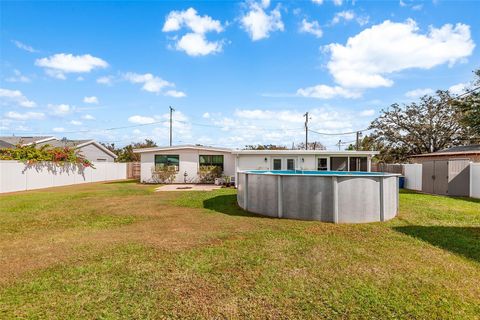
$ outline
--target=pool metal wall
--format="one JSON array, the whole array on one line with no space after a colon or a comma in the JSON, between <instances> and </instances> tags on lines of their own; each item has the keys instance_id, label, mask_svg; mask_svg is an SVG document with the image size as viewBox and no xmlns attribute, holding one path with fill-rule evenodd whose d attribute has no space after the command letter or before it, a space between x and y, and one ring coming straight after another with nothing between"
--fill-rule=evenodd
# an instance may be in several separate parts
<instances>
[{"instance_id":1,"label":"pool metal wall","mask_svg":"<svg viewBox=\"0 0 480 320\"><path fill-rule=\"evenodd\" d=\"M292 175L268 174L245 172L239 172L237 186L238 190L237 199L239 206L248 211L266 216L284 218L307 220L316 220L337 223L363 223L389 220L396 216L398 208L398 178L394 175L377 176L329 175Z\"/></svg>"}]
</instances>

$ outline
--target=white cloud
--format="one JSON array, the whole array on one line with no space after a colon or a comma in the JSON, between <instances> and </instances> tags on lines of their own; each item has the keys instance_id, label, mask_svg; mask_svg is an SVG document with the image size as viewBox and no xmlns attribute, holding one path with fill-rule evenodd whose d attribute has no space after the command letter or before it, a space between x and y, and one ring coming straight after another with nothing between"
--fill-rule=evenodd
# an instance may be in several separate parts
<instances>
[{"instance_id":1,"label":"white cloud","mask_svg":"<svg viewBox=\"0 0 480 320\"><path fill-rule=\"evenodd\" d=\"M65 73L87 73L97 68L104 68L108 67L108 63L100 58L88 54L82 55L76 55L60 53L48 57L35 60L35 65L45 68L45 72L50 76L60 79L66 79Z\"/></svg>"},{"instance_id":2,"label":"white cloud","mask_svg":"<svg viewBox=\"0 0 480 320\"><path fill-rule=\"evenodd\" d=\"M0 100L4 106L5 105L14 104L22 107L31 108L36 106L35 102L30 100L23 95L21 91L17 90L12 90L8 89L0 88Z\"/></svg>"},{"instance_id":3,"label":"white cloud","mask_svg":"<svg viewBox=\"0 0 480 320\"><path fill-rule=\"evenodd\" d=\"M220 21L212 19L211 17L206 15L202 16L199 16L194 8L190 8L184 11L171 11L168 15L162 30L164 32L179 31L182 27L186 27L190 29L195 33L204 34L211 31L215 31L218 33L224 31Z\"/></svg>"},{"instance_id":4,"label":"white cloud","mask_svg":"<svg viewBox=\"0 0 480 320\"><path fill-rule=\"evenodd\" d=\"M100 77L95 81L100 84L111 85L113 81L114 77L112 76L104 76Z\"/></svg>"},{"instance_id":5,"label":"white cloud","mask_svg":"<svg viewBox=\"0 0 480 320\"><path fill-rule=\"evenodd\" d=\"M301 23L300 30L300 32L313 34L315 37L319 38L323 36L323 32L317 20L316 22L315 20L310 22L305 19L303 19Z\"/></svg>"},{"instance_id":6,"label":"white cloud","mask_svg":"<svg viewBox=\"0 0 480 320\"><path fill-rule=\"evenodd\" d=\"M52 132L56 132L60 133L65 131L65 128L61 127L56 127L52 129L54 131Z\"/></svg>"},{"instance_id":7,"label":"white cloud","mask_svg":"<svg viewBox=\"0 0 480 320\"><path fill-rule=\"evenodd\" d=\"M19 112L10 111L5 114L5 118L15 120L19 120L23 121L28 120L41 120L45 118L45 114L40 112L35 112L17 113Z\"/></svg>"},{"instance_id":8,"label":"white cloud","mask_svg":"<svg viewBox=\"0 0 480 320\"><path fill-rule=\"evenodd\" d=\"M150 73L140 74L129 72L123 75L124 79L132 83L137 84L142 84L142 90L153 93L160 94L177 98L185 97L186 95L184 92L171 89L171 90L164 91L164 89L169 88L175 87L175 84L165 80Z\"/></svg>"},{"instance_id":9,"label":"white cloud","mask_svg":"<svg viewBox=\"0 0 480 320\"><path fill-rule=\"evenodd\" d=\"M20 49L27 51L31 53L35 53L39 51L33 48L33 47L16 40L12 40L12 41L15 45L16 46Z\"/></svg>"},{"instance_id":10,"label":"white cloud","mask_svg":"<svg viewBox=\"0 0 480 320\"><path fill-rule=\"evenodd\" d=\"M175 36L176 42L174 46L175 50L183 51L191 56L202 56L214 53L221 52L223 43L222 41L209 41L206 37L206 33L211 32L215 32L219 33L224 31L221 22L206 15L200 16L194 8L190 8L184 11L171 11L168 15L164 24L162 31L165 32L179 31L183 28L186 28L192 31L185 34L179 39Z\"/></svg>"},{"instance_id":11,"label":"white cloud","mask_svg":"<svg viewBox=\"0 0 480 320\"><path fill-rule=\"evenodd\" d=\"M312 87L302 88L297 90L297 94L298 96L314 98L325 99L330 99L338 97L347 98L358 98L361 96L361 92L340 87L340 86L317 85Z\"/></svg>"},{"instance_id":12,"label":"white cloud","mask_svg":"<svg viewBox=\"0 0 480 320\"><path fill-rule=\"evenodd\" d=\"M279 31L284 31L284 26L283 22L281 18L280 8L278 6L272 10L268 13L265 11L270 3L263 3L251 2L249 10L241 19L241 23L242 27L246 30L250 37L253 41L257 41L263 39L268 38L272 32Z\"/></svg>"},{"instance_id":13,"label":"white cloud","mask_svg":"<svg viewBox=\"0 0 480 320\"><path fill-rule=\"evenodd\" d=\"M135 84L143 84L142 89L143 90L148 92L159 93L166 87L173 87L174 84L160 78L150 73L140 74L129 72L124 74L124 78L128 81Z\"/></svg>"},{"instance_id":14,"label":"white cloud","mask_svg":"<svg viewBox=\"0 0 480 320\"><path fill-rule=\"evenodd\" d=\"M98 104L99 102L98 98L95 96L85 96L83 100L84 103L94 104Z\"/></svg>"},{"instance_id":15,"label":"white cloud","mask_svg":"<svg viewBox=\"0 0 480 320\"><path fill-rule=\"evenodd\" d=\"M82 119L87 120L95 120L95 116L94 118L93 116L89 114L86 114L82 116Z\"/></svg>"},{"instance_id":16,"label":"white cloud","mask_svg":"<svg viewBox=\"0 0 480 320\"><path fill-rule=\"evenodd\" d=\"M5 79L5 81L10 82L18 82L27 83L31 81L28 77L22 74L19 70L16 69L12 72L14 72L14 76L10 77Z\"/></svg>"},{"instance_id":17,"label":"white cloud","mask_svg":"<svg viewBox=\"0 0 480 320\"><path fill-rule=\"evenodd\" d=\"M82 124L82 122L77 120L72 120L71 119L70 124L77 126L83 125Z\"/></svg>"},{"instance_id":18,"label":"white cloud","mask_svg":"<svg viewBox=\"0 0 480 320\"><path fill-rule=\"evenodd\" d=\"M186 53L191 56L204 56L213 53L222 52L222 42L218 41L214 41L212 42L207 40L204 34L192 33L187 33L180 38L176 43L175 48L180 51L184 51Z\"/></svg>"},{"instance_id":19,"label":"white cloud","mask_svg":"<svg viewBox=\"0 0 480 320\"><path fill-rule=\"evenodd\" d=\"M143 116L137 115L135 115L128 118L128 120L129 122L137 124L148 124L156 122L156 119L152 117Z\"/></svg>"},{"instance_id":20,"label":"white cloud","mask_svg":"<svg viewBox=\"0 0 480 320\"><path fill-rule=\"evenodd\" d=\"M455 25L447 24L439 28L430 27L428 34L421 34L416 24L412 19L402 23L396 23L387 20L381 24L373 26L348 39L345 45L334 43L327 46L331 56L327 66L337 83L344 87L359 88L389 87L394 83L387 75L407 69L416 68L429 69L447 62L451 65L468 57L472 52L475 46L470 34L470 26L460 23Z\"/></svg>"},{"instance_id":21,"label":"white cloud","mask_svg":"<svg viewBox=\"0 0 480 320\"><path fill-rule=\"evenodd\" d=\"M336 13L331 23L333 24L337 24L338 23L342 20L347 21L353 20L355 18L355 14L353 11L349 10L347 11L343 11Z\"/></svg>"},{"instance_id":22,"label":"white cloud","mask_svg":"<svg viewBox=\"0 0 480 320\"><path fill-rule=\"evenodd\" d=\"M324 1L325 0L312 0L313 3L318 5L322 5Z\"/></svg>"},{"instance_id":23,"label":"white cloud","mask_svg":"<svg viewBox=\"0 0 480 320\"><path fill-rule=\"evenodd\" d=\"M343 4L343 0L333 0L334 5L339 6L341 6Z\"/></svg>"},{"instance_id":24,"label":"white cloud","mask_svg":"<svg viewBox=\"0 0 480 320\"><path fill-rule=\"evenodd\" d=\"M423 9L423 4L416 4L418 5L414 5L410 8L412 8L412 10L417 11L419 11Z\"/></svg>"},{"instance_id":25,"label":"white cloud","mask_svg":"<svg viewBox=\"0 0 480 320\"><path fill-rule=\"evenodd\" d=\"M425 95L430 95L434 93L434 90L430 88L424 88L422 89L417 89L409 91L405 93L405 96L409 98L417 98L421 97Z\"/></svg>"},{"instance_id":26,"label":"white cloud","mask_svg":"<svg viewBox=\"0 0 480 320\"><path fill-rule=\"evenodd\" d=\"M186 97L186 94L184 92L180 91L173 90L169 90L165 92L165 95L168 96L178 98Z\"/></svg>"},{"instance_id":27,"label":"white cloud","mask_svg":"<svg viewBox=\"0 0 480 320\"><path fill-rule=\"evenodd\" d=\"M368 109L364 110L360 112L360 116L365 117L370 117L374 115L375 115L376 111L372 109Z\"/></svg>"},{"instance_id":28,"label":"white cloud","mask_svg":"<svg viewBox=\"0 0 480 320\"><path fill-rule=\"evenodd\" d=\"M207 119L210 118L210 113L208 112L204 112L206 113L203 113L202 117Z\"/></svg>"},{"instance_id":29,"label":"white cloud","mask_svg":"<svg viewBox=\"0 0 480 320\"><path fill-rule=\"evenodd\" d=\"M458 95L459 95L465 92L469 85L468 83L459 83L457 84L453 85L447 90L451 93L449 94Z\"/></svg>"},{"instance_id":30,"label":"white cloud","mask_svg":"<svg viewBox=\"0 0 480 320\"><path fill-rule=\"evenodd\" d=\"M50 109L51 114L55 115L56 116L64 116L69 114L73 112L74 108L71 106L67 104L62 104L56 105L52 104L48 104L48 108Z\"/></svg>"}]
</instances>

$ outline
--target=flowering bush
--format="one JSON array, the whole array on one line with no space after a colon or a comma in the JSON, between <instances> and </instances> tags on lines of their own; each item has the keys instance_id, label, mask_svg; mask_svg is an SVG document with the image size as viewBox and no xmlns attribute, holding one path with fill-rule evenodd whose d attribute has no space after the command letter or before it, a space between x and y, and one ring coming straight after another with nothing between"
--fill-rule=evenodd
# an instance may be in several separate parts
<instances>
[{"instance_id":1,"label":"flowering bush","mask_svg":"<svg viewBox=\"0 0 480 320\"><path fill-rule=\"evenodd\" d=\"M47 144L37 148L35 144L24 146L18 145L14 148L0 148L0 160L13 160L24 161L30 164L43 161L50 161L61 164L70 163L82 165L85 167L93 167L92 163L88 160L76 149L68 147L51 147Z\"/></svg>"}]
</instances>

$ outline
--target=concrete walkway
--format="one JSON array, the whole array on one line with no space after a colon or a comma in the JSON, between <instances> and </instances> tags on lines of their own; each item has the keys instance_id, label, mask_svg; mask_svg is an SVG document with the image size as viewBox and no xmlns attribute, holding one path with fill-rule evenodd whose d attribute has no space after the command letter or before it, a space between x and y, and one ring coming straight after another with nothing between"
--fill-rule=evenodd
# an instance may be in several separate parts
<instances>
[{"instance_id":1,"label":"concrete walkway","mask_svg":"<svg viewBox=\"0 0 480 320\"><path fill-rule=\"evenodd\" d=\"M168 184L162 186L155 189L156 192L165 191L210 191L214 190L219 189L222 187L220 186L209 184Z\"/></svg>"}]
</instances>

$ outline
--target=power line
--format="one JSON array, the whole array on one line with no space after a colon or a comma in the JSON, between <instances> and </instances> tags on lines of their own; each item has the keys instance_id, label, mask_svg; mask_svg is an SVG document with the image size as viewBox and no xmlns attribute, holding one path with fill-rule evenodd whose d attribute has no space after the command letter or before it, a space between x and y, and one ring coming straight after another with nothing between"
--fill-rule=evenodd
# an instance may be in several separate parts
<instances>
[{"instance_id":1,"label":"power line","mask_svg":"<svg viewBox=\"0 0 480 320\"><path fill-rule=\"evenodd\" d=\"M334 136L343 135L356 134L357 132L361 132L371 130L369 129L355 130L355 131L339 133L330 133L320 132L313 130L309 129L309 131L320 135Z\"/></svg>"}]
</instances>

